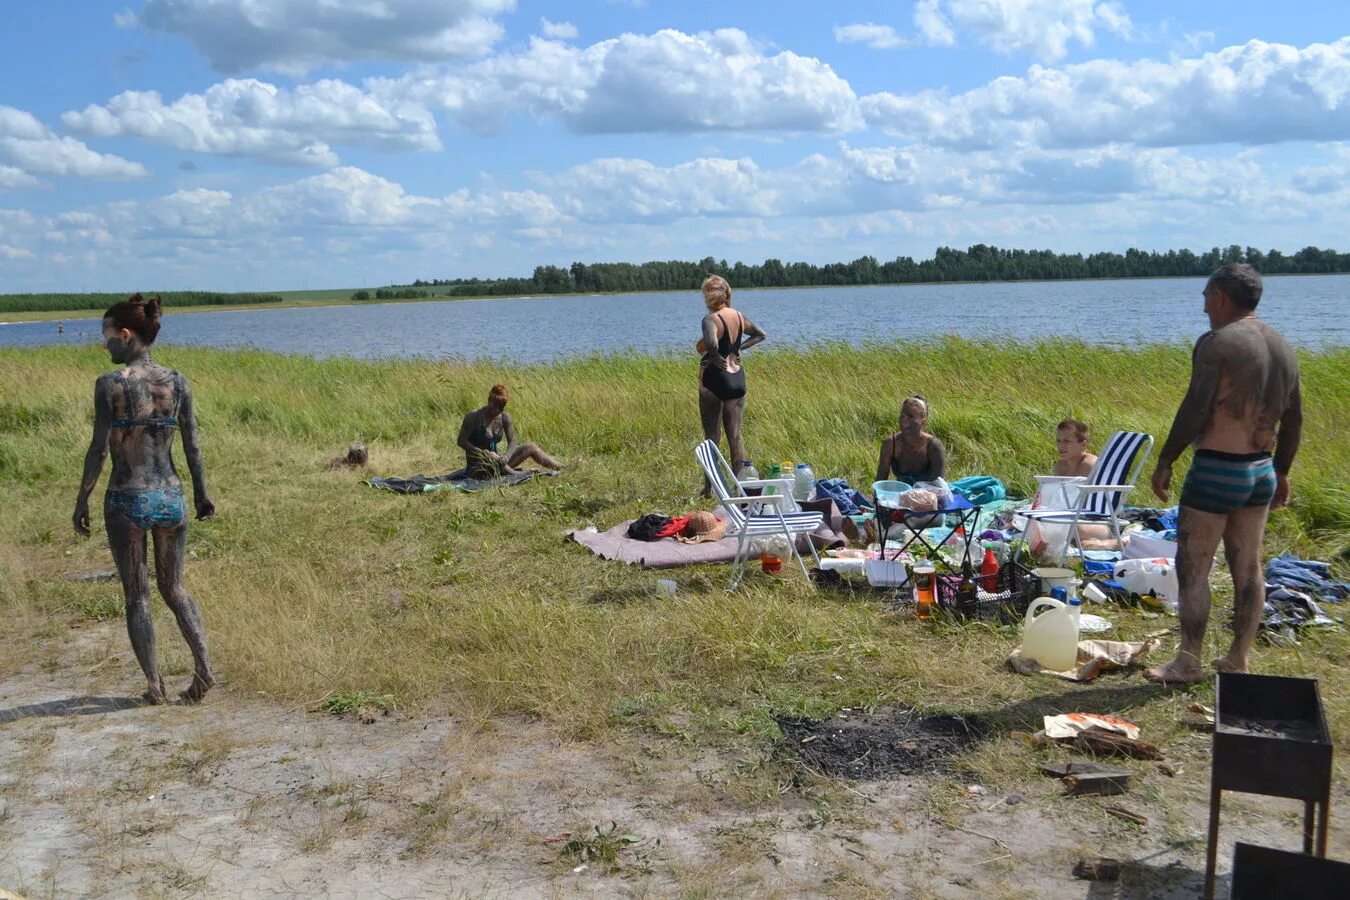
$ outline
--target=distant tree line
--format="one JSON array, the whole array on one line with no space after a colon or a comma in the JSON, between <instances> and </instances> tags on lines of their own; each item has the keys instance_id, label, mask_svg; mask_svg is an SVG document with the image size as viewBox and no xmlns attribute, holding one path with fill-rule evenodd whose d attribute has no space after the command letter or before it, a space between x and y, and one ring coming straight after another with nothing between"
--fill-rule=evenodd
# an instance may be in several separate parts
<instances>
[{"instance_id":1,"label":"distant tree line","mask_svg":"<svg viewBox=\"0 0 1350 900\"><path fill-rule=\"evenodd\" d=\"M433 296L432 292L410 288L381 288L374 291L374 300L423 299ZM369 291L362 289L354 292L351 296L352 301L367 301L373 298Z\"/></svg>"},{"instance_id":2,"label":"distant tree line","mask_svg":"<svg viewBox=\"0 0 1350 900\"><path fill-rule=\"evenodd\" d=\"M1304 274L1350 272L1350 254L1308 246L1292 255L1235 245L1198 254L1186 249L1163 252L1130 249L1123 253L1064 254L1046 250L1013 250L978 244L963 250L940 246L932 258L918 261L903 256L884 263L869 255L846 263L813 264L769 259L757 266L706 257L700 261L656 261L641 263L574 263L569 267L537 266L531 277L416 280L411 288L433 288L435 296L464 296L680 290L697 289L707 274L721 274L736 288L761 287L834 286L921 283L1207 276L1224 263L1247 262L1264 274Z\"/></svg>"},{"instance_id":3,"label":"distant tree line","mask_svg":"<svg viewBox=\"0 0 1350 900\"><path fill-rule=\"evenodd\" d=\"M0 312L90 310L104 310L117 302L128 299L129 293L37 293L33 294L0 294ZM194 291L142 291L145 297L161 296L164 307L177 307L211 305L245 305L282 302L282 298L275 294L253 293L229 293Z\"/></svg>"}]
</instances>

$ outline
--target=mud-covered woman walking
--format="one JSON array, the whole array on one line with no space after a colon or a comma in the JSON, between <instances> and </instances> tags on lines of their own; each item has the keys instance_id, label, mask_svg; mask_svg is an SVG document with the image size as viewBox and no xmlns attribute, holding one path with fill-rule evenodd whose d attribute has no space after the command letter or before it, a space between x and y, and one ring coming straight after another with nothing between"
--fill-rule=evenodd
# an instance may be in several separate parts
<instances>
[{"instance_id":1,"label":"mud-covered woman walking","mask_svg":"<svg viewBox=\"0 0 1350 900\"><path fill-rule=\"evenodd\" d=\"M167 695L159 670L151 612L147 549L153 542L156 582L161 595L174 614L195 661L192 682L179 695L184 702L197 703L214 684L201 613L183 584L188 518L184 494L171 453L176 432L180 434L191 479L196 517L204 520L215 513L207 492L192 397L187 381L180 373L156 363L149 353L160 329L161 302L156 298L146 301L138 294L111 307L104 313L102 335L112 361L122 367L99 377L95 384L93 436L86 457L73 517L74 528L80 535L90 535L89 498L99 478L105 458L111 455L111 472L104 503L104 516L110 546L124 590L128 631L133 649L148 683L144 698L150 704L163 704Z\"/></svg>"}]
</instances>

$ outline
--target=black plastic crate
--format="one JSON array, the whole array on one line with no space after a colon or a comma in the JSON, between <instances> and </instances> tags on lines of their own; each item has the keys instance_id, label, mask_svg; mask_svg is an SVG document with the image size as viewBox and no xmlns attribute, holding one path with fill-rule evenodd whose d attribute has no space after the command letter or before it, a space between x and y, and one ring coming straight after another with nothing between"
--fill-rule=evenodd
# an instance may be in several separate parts
<instances>
[{"instance_id":1,"label":"black plastic crate","mask_svg":"<svg viewBox=\"0 0 1350 900\"><path fill-rule=\"evenodd\" d=\"M956 598L962 576L939 571L936 577L936 596L938 608L958 618L986 621L995 620L1005 624L1020 623L1031 603L1039 595L1040 581L1029 569L1014 561L1010 561L1001 567L997 576L997 592L991 593L984 591L984 577L977 572L974 576L978 590L978 599L973 608L959 606Z\"/></svg>"}]
</instances>

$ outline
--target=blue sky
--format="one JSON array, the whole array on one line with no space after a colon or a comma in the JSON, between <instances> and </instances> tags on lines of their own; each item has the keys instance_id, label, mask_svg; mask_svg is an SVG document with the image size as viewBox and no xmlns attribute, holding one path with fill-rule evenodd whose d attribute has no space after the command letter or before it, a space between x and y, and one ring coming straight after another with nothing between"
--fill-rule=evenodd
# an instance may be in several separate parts
<instances>
[{"instance_id":1,"label":"blue sky","mask_svg":"<svg viewBox=\"0 0 1350 900\"><path fill-rule=\"evenodd\" d=\"M1350 247L1350 5L1066 0L925 0L891 3L455 0L6 0L0 72L0 292L162 289L284 289L353 286L426 278L528 274L536 264L652 259L833 260L930 256L936 246L982 243L1064 251L1247 245L1291 251L1307 245Z\"/></svg>"}]
</instances>

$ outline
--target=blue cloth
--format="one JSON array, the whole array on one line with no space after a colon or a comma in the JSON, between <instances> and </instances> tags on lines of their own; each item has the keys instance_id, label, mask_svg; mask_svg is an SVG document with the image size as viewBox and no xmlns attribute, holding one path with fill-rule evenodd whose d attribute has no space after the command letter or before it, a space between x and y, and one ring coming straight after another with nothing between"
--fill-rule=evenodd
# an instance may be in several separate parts
<instances>
[{"instance_id":1,"label":"blue cloth","mask_svg":"<svg viewBox=\"0 0 1350 900\"><path fill-rule=\"evenodd\" d=\"M841 478L833 478L818 480L815 485L818 498L833 500L842 515L856 515L862 512L862 507L871 507L865 497L858 491L852 488L846 480Z\"/></svg>"},{"instance_id":2,"label":"blue cloth","mask_svg":"<svg viewBox=\"0 0 1350 900\"><path fill-rule=\"evenodd\" d=\"M110 489L105 494L105 519L114 512L120 515L144 531L177 528L187 522L187 510L181 486L173 486L163 489L122 490Z\"/></svg>"},{"instance_id":3,"label":"blue cloth","mask_svg":"<svg viewBox=\"0 0 1350 900\"><path fill-rule=\"evenodd\" d=\"M982 506L1002 500L1006 497L1006 491L1004 486L998 479L991 476L970 476L948 483L952 491L963 496L975 505Z\"/></svg>"},{"instance_id":4,"label":"blue cloth","mask_svg":"<svg viewBox=\"0 0 1350 900\"><path fill-rule=\"evenodd\" d=\"M1350 584L1334 581L1329 576L1330 564L1326 562L1304 560L1291 553L1284 553L1270 560L1266 568L1265 579L1267 584L1292 588L1310 593L1325 601L1338 602L1350 598Z\"/></svg>"},{"instance_id":5,"label":"blue cloth","mask_svg":"<svg viewBox=\"0 0 1350 900\"><path fill-rule=\"evenodd\" d=\"M1114 573L1115 561L1084 559L1083 565L1084 576L1096 576L1105 575L1109 576Z\"/></svg>"}]
</instances>

